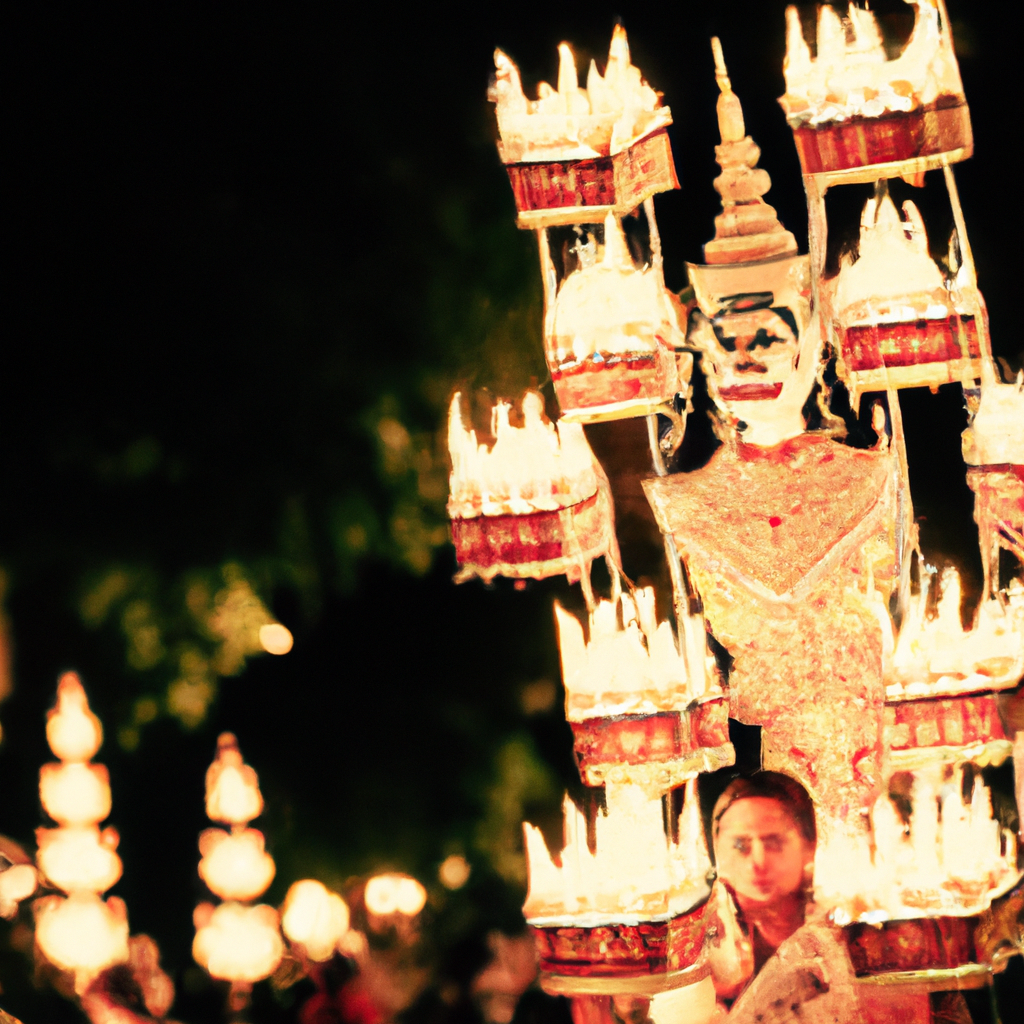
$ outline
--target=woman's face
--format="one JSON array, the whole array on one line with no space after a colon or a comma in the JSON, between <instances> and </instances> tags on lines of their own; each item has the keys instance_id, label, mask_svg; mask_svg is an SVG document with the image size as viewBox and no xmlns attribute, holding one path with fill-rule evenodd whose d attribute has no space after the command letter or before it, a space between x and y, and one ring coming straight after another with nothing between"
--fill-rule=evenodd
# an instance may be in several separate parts
<instances>
[{"instance_id":1,"label":"woman's face","mask_svg":"<svg viewBox=\"0 0 1024 1024\"><path fill-rule=\"evenodd\" d=\"M734 890L742 906L767 906L800 890L803 884L805 866L813 859L814 847L803 838L787 808L775 799L763 797L740 798L729 807L721 817L715 846L719 877Z\"/></svg>"}]
</instances>

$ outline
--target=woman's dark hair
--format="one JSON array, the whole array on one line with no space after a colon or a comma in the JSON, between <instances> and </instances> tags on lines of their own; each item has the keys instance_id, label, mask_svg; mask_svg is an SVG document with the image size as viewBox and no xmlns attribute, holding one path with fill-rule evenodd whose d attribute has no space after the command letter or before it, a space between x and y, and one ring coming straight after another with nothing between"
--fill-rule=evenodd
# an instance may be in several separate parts
<instances>
[{"instance_id":1,"label":"woman's dark hair","mask_svg":"<svg viewBox=\"0 0 1024 1024\"><path fill-rule=\"evenodd\" d=\"M775 800L787 809L803 838L811 845L816 845L816 830L813 804L805 788L793 778L778 772L762 771L749 776L736 778L725 789L717 800L712 814L713 838L717 840L720 821L727 810L739 800L758 797Z\"/></svg>"}]
</instances>

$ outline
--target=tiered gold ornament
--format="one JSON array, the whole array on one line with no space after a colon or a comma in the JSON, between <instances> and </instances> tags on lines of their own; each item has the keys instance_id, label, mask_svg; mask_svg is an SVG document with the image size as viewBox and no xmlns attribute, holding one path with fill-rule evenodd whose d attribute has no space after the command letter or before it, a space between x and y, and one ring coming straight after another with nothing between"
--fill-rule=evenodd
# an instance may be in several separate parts
<instances>
[{"instance_id":1,"label":"tiered gold ornament","mask_svg":"<svg viewBox=\"0 0 1024 1024\"><path fill-rule=\"evenodd\" d=\"M698 309L691 315L689 342L701 351L710 392L728 419L746 424L745 439L766 446L803 431L802 411L818 360L819 335L811 323L811 291L808 258L799 254L794 236L779 222L775 210L762 199L771 187L768 173L757 166L761 150L746 133L741 103L731 86L720 41L715 37L712 41L719 95L717 109L721 142L715 154L723 173L713 182L724 207L715 220L716 237L704 245L705 264L686 264Z\"/></svg>"},{"instance_id":2,"label":"tiered gold ornament","mask_svg":"<svg viewBox=\"0 0 1024 1024\"><path fill-rule=\"evenodd\" d=\"M732 90L720 41L717 37L712 40L717 82L720 90L716 108L722 144L716 147L716 157L723 173L713 183L723 201L723 211L715 219L716 237L704 245L705 260L710 265L743 263L796 255L797 245L794 236L780 225L775 210L762 199L772 186L768 173L757 167L761 150L747 134L740 100Z\"/></svg>"}]
</instances>

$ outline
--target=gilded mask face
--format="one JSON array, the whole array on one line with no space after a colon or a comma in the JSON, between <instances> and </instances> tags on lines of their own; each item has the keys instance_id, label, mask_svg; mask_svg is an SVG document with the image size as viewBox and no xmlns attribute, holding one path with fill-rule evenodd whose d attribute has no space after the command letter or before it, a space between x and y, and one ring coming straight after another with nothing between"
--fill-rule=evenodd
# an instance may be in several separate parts
<instances>
[{"instance_id":1,"label":"gilded mask face","mask_svg":"<svg viewBox=\"0 0 1024 1024\"><path fill-rule=\"evenodd\" d=\"M752 443L770 444L804 430L801 412L817 374L818 336L811 326L808 257L794 256L764 262L713 266L688 265L697 303L688 326L687 344L701 352L711 395L722 410L746 425Z\"/></svg>"},{"instance_id":2,"label":"gilded mask face","mask_svg":"<svg viewBox=\"0 0 1024 1024\"><path fill-rule=\"evenodd\" d=\"M709 319L700 312L695 316L705 322L693 324L694 341L705 355L705 371L715 377L719 397L723 402L772 400L779 397L784 383L794 371L799 350L799 326L794 311L784 306L771 306L772 293L731 296L725 301L721 312Z\"/></svg>"}]
</instances>

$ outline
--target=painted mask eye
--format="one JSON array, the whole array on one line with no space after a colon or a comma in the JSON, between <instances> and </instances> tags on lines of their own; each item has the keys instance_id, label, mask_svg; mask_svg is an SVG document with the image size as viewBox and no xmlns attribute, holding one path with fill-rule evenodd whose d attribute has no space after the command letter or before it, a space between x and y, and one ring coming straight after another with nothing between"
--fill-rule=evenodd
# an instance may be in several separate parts
<instances>
[{"instance_id":1,"label":"painted mask eye","mask_svg":"<svg viewBox=\"0 0 1024 1024\"><path fill-rule=\"evenodd\" d=\"M748 838L740 837L734 840L733 845L733 849L745 856L749 855L751 850L751 844Z\"/></svg>"},{"instance_id":2,"label":"painted mask eye","mask_svg":"<svg viewBox=\"0 0 1024 1024\"><path fill-rule=\"evenodd\" d=\"M791 339L768 333L764 328L760 328L753 339L748 346L748 350L752 350L756 348L761 347L768 349L774 344L787 342Z\"/></svg>"}]
</instances>

